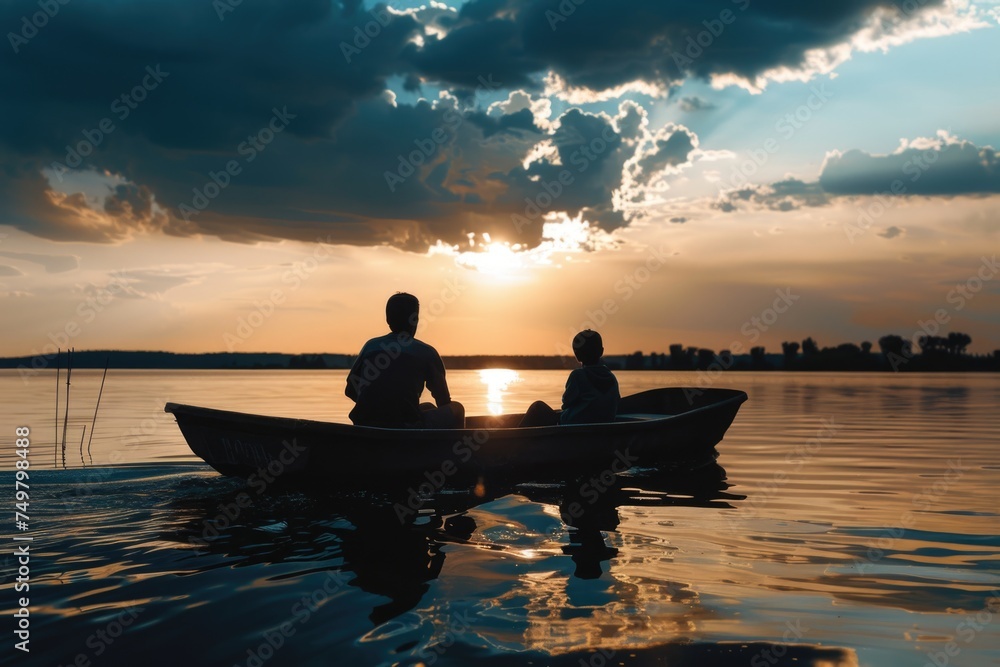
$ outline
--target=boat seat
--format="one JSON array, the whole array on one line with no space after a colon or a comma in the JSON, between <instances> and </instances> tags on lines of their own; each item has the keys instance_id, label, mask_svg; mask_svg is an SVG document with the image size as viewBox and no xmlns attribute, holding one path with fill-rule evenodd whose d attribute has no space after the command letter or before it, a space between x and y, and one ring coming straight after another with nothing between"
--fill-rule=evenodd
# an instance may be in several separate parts
<instances>
[{"instance_id":1,"label":"boat seat","mask_svg":"<svg viewBox=\"0 0 1000 667\"><path fill-rule=\"evenodd\" d=\"M616 414L616 421L644 421L654 419L660 419L669 416L661 413L660 413L628 413L624 414Z\"/></svg>"}]
</instances>

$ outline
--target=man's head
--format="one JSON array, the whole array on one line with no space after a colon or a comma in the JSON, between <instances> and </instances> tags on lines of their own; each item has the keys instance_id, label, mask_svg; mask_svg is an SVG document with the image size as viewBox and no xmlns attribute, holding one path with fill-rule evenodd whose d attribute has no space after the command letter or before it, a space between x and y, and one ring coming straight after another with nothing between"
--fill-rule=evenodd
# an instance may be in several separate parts
<instances>
[{"instance_id":1,"label":"man's head","mask_svg":"<svg viewBox=\"0 0 1000 667\"><path fill-rule=\"evenodd\" d=\"M599 363L604 351L602 338L599 333L589 329L580 332L574 337L572 345L576 357L581 363L589 365Z\"/></svg>"},{"instance_id":2,"label":"man's head","mask_svg":"<svg viewBox=\"0 0 1000 667\"><path fill-rule=\"evenodd\" d=\"M386 304L386 321L393 333L408 333L413 337L417 328L419 313L419 303L416 297L407 293L398 292L390 297Z\"/></svg>"}]
</instances>

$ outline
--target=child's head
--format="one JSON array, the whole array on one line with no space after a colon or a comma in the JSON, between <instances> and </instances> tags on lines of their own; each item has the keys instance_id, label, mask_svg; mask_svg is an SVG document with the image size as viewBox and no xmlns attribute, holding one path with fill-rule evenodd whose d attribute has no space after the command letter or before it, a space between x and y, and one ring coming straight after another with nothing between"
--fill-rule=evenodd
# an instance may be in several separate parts
<instances>
[{"instance_id":1,"label":"child's head","mask_svg":"<svg viewBox=\"0 0 1000 667\"><path fill-rule=\"evenodd\" d=\"M580 332L574 337L572 345L576 358L582 363L588 365L599 363L604 351L602 338L599 333L589 329Z\"/></svg>"},{"instance_id":2,"label":"child's head","mask_svg":"<svg viewBox=\"0 0 1000 667\"><path fill-rule=\"evenodd\" d=\"M398 292L389 298L386 304L386 321L393 333L400 333L404 332L414 335L416 331L419 314L419 303L416 297L407 293Z\"/></svg>"}]
</instances>

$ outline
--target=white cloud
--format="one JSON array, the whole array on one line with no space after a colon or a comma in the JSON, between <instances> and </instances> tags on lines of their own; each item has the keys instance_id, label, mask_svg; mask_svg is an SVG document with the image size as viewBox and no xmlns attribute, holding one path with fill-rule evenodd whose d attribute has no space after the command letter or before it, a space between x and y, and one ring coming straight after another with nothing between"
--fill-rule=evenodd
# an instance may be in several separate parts
<instances>
[{"instance_id":1,"label":"white cloud","mask_svg":"<svg viewBox=\"0 0 1000 667\"><path fill-rule=\"evenodd\" d=\"M667 98L669 91L669 85L661 82L652 82L637 80L600 91L595 91L588 88L571 86L560 76L554 72L549 72L544 79L545 84L544 95L562 100L571 104L587 104L604 102L621 98L630 94L637 94L646 95L653 98Z\"/></svg>"}]
</instances>

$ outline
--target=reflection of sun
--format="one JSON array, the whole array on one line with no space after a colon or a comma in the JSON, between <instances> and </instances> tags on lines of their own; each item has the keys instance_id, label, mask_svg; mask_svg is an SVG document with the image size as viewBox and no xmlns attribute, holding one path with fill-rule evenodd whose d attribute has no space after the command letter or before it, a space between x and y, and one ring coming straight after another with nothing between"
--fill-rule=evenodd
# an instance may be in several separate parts
<instances>
[{"instance_id":1,"label":"reflection of sun","mask_svg":"<svg viewBox=\"0 0 1000 667\"><path fill-rule=\"evenodd\" d=\"M492 415L503 415L503 394L511 384L520 381L520 376L515 370L507 369L484 369L479 371L480 379L487 387L487 408Z\"/></svg>"}]
</instances>

